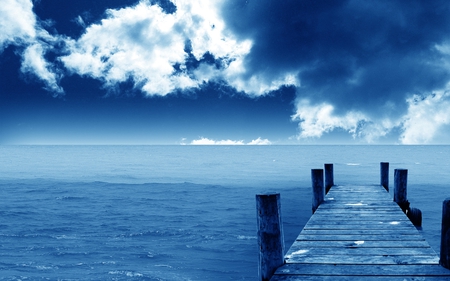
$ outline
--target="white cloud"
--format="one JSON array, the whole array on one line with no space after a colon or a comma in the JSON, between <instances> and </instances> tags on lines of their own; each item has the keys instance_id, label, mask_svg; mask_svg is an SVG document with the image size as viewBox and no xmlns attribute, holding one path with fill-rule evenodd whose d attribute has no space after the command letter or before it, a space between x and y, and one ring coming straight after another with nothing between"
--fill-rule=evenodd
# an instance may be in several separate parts
<instances>
[{"instance_id":1,"label":"white cloud","mask_svg":"<svg viewBox=\"0 0 450 281\"><path fill-rule=\"evenodd\" d=\"M348 132L354 139L361 139L368 143L372 143L385 136L394 128L399 126L400 122L386 118L382 118L374 120L362 113L357 111L350 111L342 115L338 115L334 114L334 106L327 103L312 105L308 99L303 99L297 101L296 108L296 113L291 116L292 120L299 122L300 134L296 137L299 139L314 138L318 138L337 129L341 129Z\"/></svg>"},{"instance_id":2,"label":"white cloud","mask_svg":"<svg viewBox=\"0 0 450 281\"><path fill-rule=\"evenodd\" d=\"M266 77L262 74L256 74L248 75L247 71L245 67L242 59L237 60L230 65L224 73L227 82L239 91L242 91L254 96L260 96L264 94L278 89L284 85L290 85L299 86L300 84L297 78L298 72L288 73L284 73L277 77Z\"/></svg>"},{"instance_id":3,"label":"white cloud","mask_svg":"<svg viewBox=\"0 0 450 281\"><path fill-rule=\"evenodd\" d=\"M407 100L408 106L408 112L404 117L403 128L403 132L400 139L403 144L421 144L432 143L435 137L439 134L439 130L445 125L450 124L450 93L447 91L439 91L425 97L416 95L414 95Z\"/></svg>"},{"instance_id":4,"label":"white cloud","mask_svg":"<svg viewBox=\"0 0 450 281\"><path fill-rule=\"evenodd\" d=\"M269 145L272 143L267 139L261 139L260 137L248 143L248 145Z\"/></svg>"},{"instance_id":5,"label":"white cloud","mask_svg":"<svg viewBox=\"0 0 450 281\"><path fill-rule=\"evenodd\" d=\"M182 90L196 88L209 81L224 81L237 90L242 91L252 96L258 96L277 89L283 85L299 85L296 73L287 73L274 77L264 73L252 74L245 68L244 60L251 50L252 40L238 39L226 28L224 20L220 17L220 9L225 0L210 1L206 0L193 1L185 0L173 0L178 9L172 14L166 14L158 5L152 5L150 0L142 0L137 5L116 10L106 10L107 17L96 24L87 26L82 17L78 16L75 21L80 27L86 27L85 33L77 41L58 35L51 36L43 27L47 25L38 20L33 11L33 2L29 0L4 0L0 6L0 53L9 43L24 47L22 70L35 75L46 84L46 89L59 94L64 92L58 84L58 78L63 69L58 70L44 58L46 54L56 48L66 45L65 55L59 58L67 70L73 73L90 76L103 82L106 87L115 88L119 82L132 81L135 87L150 95L165 95L178 89ZM193 56L198 63L206 53L221 61L221 67L205 63L192 67L185 61ZM184 51L188 41L190 45L190 52Z\"/></svg>"},{"instance_id":6,"label":"white cloud","mask_svg":"<svg viewBox=\"0 0 450 281\"><path fill-rule=\"evenodd\" d=\"M118 83L131 79L137 87L149 95L165 95L177 89L197 88L204 82L215 80L225 81L238 90L253 95L260 95L276 89L285 84L298 84L294 74L271 78L248 75L244 66L243 60L250 51L252 44L250 40L238 40L226 30L224 21L220 18L218 10L223 1L198 1L176 0L177 12L167 15L160 7L144 0L135 6L116 10L108 10L108 16L99 23L88 27L84 35L77 41L70 41L70 54L60 59L72 72L102 80L108 86L112 87ZM188 68L186 61L188 54L184 51L187 41L191 43L192 55L199 61L205 53L211 54L217 59L221 59L224 64L220 69L213 65L203 64L194 70ZM174 65L178 64L180 71L175 72Z\"/></svg>"},{"instance_id":7,"label":"white cloud","mask_svg":"<svg viewBox=\"0 0 450 281\"><path fill-rule=\"evenodd\" d=\"M202 137L201 138L197 140L193 140L191 143L191 145L244 145L244 142L241 140L236 141L234 140L220 140L218 141Z\"/></svg>"},{"instance_id":8,"label":"white cloud","mask_svg":"<svg viewBox=\"0 0 450 281\"><path fill-rule=\"evenodd\" d=\"M60 78L52 64L46 61L44 56L48 51L52 49L54 45L61 42L64 38L57 36L52 36L45 30L37 19L33 11L33 4L31 0L4 0L0 6L0 52L7 46L11 44L23 47L21 72L34 75L44 83L47 90L52 92L56 95L64 93L63 89L58 84Z\"/></svg>"},{"instance_id":9,"label":"white cloud","mask_svg":"<svg viewBox=\"0 0 450 281\"><path fill-rule=\"evenodd\" d=\"M408 109L406 114L395 119L387 117L375 120L369 118L362 113L358 112L348 112L340 117L334 114L334 107L330 104L324 103L316 105L312 105L308 100L300 100L297 104L296 114L292 115L292 120L299 122L300 133L297 137L298 139L311 138L319 138L325 134L329 133L338 128L346 131L356 139L361 139L369 143L377 142L382 137L388 135L395 127L401 131L399 141L403 144L427 144L436 142L438 136L443 134L441 131L445 126L450 125L450 91L443 90L434 92L426 96L413 95L407 99Z\"/></svg>"},{"instance_id":10,"label":"white cloud","mask_svg":"<svg viewBox=\"0 0 450 281\"><path fill-rule=\"evenodd\" d=\"M260 137L248 143L244 143L244 141L242 140L229 140L231 139L225 140L217 140L219 141L202 137L200 139L194 140L189 144L194 145L269 145L272 143L267 139L261 139ZM185 139L180 143L183 145L185 144Z\"/></svg>"},{"instance_id":11,"label":"white cloud","mask_svg":"<svg viewBox=\"0 0 450 281\"><path fill-rule=\"evenodd\" d=\"M302 99L297 102L296 108L296 112L292 117L292 121L300 121L299 126L301 130L299 137L300 138L320 137L324 134L332 131L337 128L341 128L351 133L356 137L358 126L361 121L365 121L366 117L360 112L350 112L343 116L337 116L333 114L334 109L333 105L325 103L315 105L311 105L310 101L306 99Z\"/></svg>"},{"instance_id":12,"label":"white cloud","mask_svg":"<svg viewBox=\"0 0 450 281\"><path fill-rule=\"evenodd\" d=\"M36 19L32 9L34 4L29 0L2 0L0 7L0 53L6 45L13 44L19 45L25 42L33 41L36 36Z\"/></svg>"},{"instance_id":13,"label":"white cloud","mask_svg":"<svg viewBox=\"0 0 450 281\"><path fill-rule=\"evenodd\" d=\"M64 92L62 88L58 85L59 79L55 72L51 71L51 67L44 58L44 49L42 45L37 43L27 47L23 54L23 59L21 67L21 71L25 73L29 72L35 75L39 78L45 83L48 90L55 93L60 94Z\"/></svg>"},{"instance_id":14,"label":"white cloud","mask_svg":"<svg viewBox=\"0 0 450 281\"><path fill-rule=\"evenodd\" d=\"M76 42L71 42L70 55L61 58L65 65L74 72L103 80L109 86L132 79L137 86L149 95L165 95L177 89L196 88L203 82L185 71L175 72L174 65L179 64L181 69L186 68L185 63L187 56L184 48L188 39L191 43L193 54L198 60L208 51L217 57L229 56L233 58L242 47L232 38L223 34L223 23L217 16L217 12L209 1L190 3L192 1L176 1L177 12L173 14L165 14L159 6L152 5L147 1L142 1L134 7L130 7L117 10L107 10L108 17L97 24L88 27L85 34ZM208 76L203 79L208 80Z\"/></svg>"}]
</instances>

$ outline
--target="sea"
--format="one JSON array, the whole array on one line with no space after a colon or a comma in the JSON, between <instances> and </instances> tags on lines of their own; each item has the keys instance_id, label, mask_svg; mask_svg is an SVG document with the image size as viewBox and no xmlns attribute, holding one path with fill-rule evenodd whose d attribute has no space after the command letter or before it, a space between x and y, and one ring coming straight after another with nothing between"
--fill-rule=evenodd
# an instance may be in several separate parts
<instances>
[{"instance_id":1,"label":"sea","mask_svg":"<svg viewBox=\"0 0 450 281\"><path fill-rule=\"evenodd\" d=\"M0 146L0 280L257 280L258 258L256 231L256 206L255 195L270 192L280 192L286 249L291 245L311 215L311 169L322 168L324 163L334 163L334 184L380 184L380 162L390 162L390 186L393 187L394 168L408 169L408 201L423 212L423 226L420 231L438 254L439 252L442 203L450 194L450 146L357 145L353 146L330 145L278 146L81 146Z\"/></svg>"}]
</instances>

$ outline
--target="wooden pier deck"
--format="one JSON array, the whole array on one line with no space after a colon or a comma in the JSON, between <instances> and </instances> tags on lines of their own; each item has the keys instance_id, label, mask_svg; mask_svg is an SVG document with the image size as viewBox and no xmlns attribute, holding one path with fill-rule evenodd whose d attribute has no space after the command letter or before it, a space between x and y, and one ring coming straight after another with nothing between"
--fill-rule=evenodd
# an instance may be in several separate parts
<instances>
[{"instance_id":1,"label":"wooden pier deck","mask_svg":"<svg viewBox=\"0 0 450 281\"><path fill-rule=\"evenodd\" d=\"M278 268L270 280L274 281L287 280L402 280L450 280L450 270L439 265L439 258L435 252L425 240L385 189L377 184L369 186L333 186L325 198L324 202L319 206L285 256L285 264Z\"/></svg>"}]
</instances>

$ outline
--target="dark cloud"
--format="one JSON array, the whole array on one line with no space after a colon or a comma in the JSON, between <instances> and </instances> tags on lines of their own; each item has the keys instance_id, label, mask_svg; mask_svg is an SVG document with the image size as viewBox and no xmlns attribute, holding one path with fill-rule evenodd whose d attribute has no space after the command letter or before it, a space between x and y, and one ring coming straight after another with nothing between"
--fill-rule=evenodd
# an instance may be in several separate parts
<instances>
[{"instance_id":1,"label":"dark cloud","mask_svg":"<svg viewBox=\"0 0 450 281\"><path fill-rule=\"evenodd\" d=\"M250 73L261 73L270 79L284 72L298 71L301 84L299 95L303 97L313 97L315 101L326 101L336 105L337 110L359 109L367 112L375 110L379 113L387 101L404 104L406 95L428 92L442 87L450 80L450 70L441 62L442 55L434 46L445 43L450 33L450 1L297 1L293 0L279 1L260 0L256 1L246 1L234 0L224 3L223 15L229 28L241 38L251 38L254 44L250 54L245 61ZM403 108L396 108L397 113L401 112Z\"/></svg>"}]
</instances>

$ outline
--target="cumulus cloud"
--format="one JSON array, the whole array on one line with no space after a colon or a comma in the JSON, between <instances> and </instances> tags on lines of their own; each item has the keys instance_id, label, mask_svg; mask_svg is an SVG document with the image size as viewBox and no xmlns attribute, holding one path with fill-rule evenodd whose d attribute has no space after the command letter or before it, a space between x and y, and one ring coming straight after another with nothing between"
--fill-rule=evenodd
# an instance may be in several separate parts
<instances>
[{"instance_id":1,"label":"cumulus cloud","mask_svg":"<svg viewBox=\"0 0 450 281\"><path fill-rule=\"evenodd\" d=\"M243 140L237 140L239 141L233 140L218 140L218 141L202 137L202 138L195 140L194 139L191 143L191 145L244 145L244 144Z\"/></svg>"},{"instance_id":2,"label":"cumulus cloud","mask_svg":"<svg viewBox=\"0 0 450 281\"><path fill-rule=\"evenodd\" d=\"M108 16L99 23L89 26L79 40L70 42L69 55L60 58L66 67L74 73L90 76L103 81L108 88L123 82L132 81L136 87L149 95L165 95L179 89L199 88L204 82L215 81L224 81L238 90L255 95L260 95L276 89L287 83L296 84L296 78L292 75L283 75L267 82L258 75L249 75L242 61L250 51L252 44L251 40L239 40L225 30L225 25L218 12L221 1L195 1L179 0L175 1L176 11L168 14L160 7L144 0L133 7L107 11Z\"/></svg>"},{"instance_id":3,"label":"cumulus cloud","mask_svg":"<svg viewBox=\"0 0 450 281\"><path fill-rule=\"evenodd\" d=\"M269 145L273 143L267 139L261 139L260 137L248 143L248 145Z\"/></svg>"},{"instance_id":4,"label":"cumulus cloud","mask_svg":"<svg viewBox=\"0 0 450 281\"><path fill-rule=\"evenodd\" d=\"M35 75L45 83L47 89L51 92L58 94L64 94L63 88L58 85L60 78L52 68L52 67L44 58L45 51L43 45L35 42L35 44L28 46L25 50L23 54L23 59L21 69L22 73L31 73Z\"/></svg>"},{"instance_id":5,"label":"cumulus cloud","mask_svg":"<svg viewBox=\"0 0 450 281\"><path fill-rule=\"evenodd\" d=\"M33 40L36 36L36 20L35 15L32 10L34 4L29 0L4 0L0 6L0 53L8 44L14 44L19 45Z\"/></svg>"},{"instance_id":6,"label":"cumulus cloud","mask_svg":"<svg viewBox=\"0 0 450 281\"><path fill-rule=\"evenodd\" d=\"M299 122L299 126L300 132L298 136L299 139L315 138L319 138L324 134L329 133L338 129L346 131L355 139L362 139L369 143L375 142L380 138L386 136L391 130L399 125L398 122L393 122L389 119L380 119L374 120L367 116L363 112L357 111L350 111L340 115L335 113L335 108L332 104L326 103L322 103L313 105L308 99L300 99L296 105L296 113L292 116L292 120Z\"/></svg>"},{"instance_id":7,"label":"cumulus cloud","mask_svg":"<svg viewBox=\"0 0 450 281\"><path fill-rule=\"evenodd\" d=\"M403 132L400 138L403 144L419 144L430 143L442 128L446 125L450 124L450 92L448 91L438 91L426 96L415 95L407 100L408 106L408 111L404 118L403 128Z\"/></svg>"},{"instance_id":8,"label":"cumulus cloud","mask_svg":"<svg viewBox=\"0 0 450 281\"><path fill-rule=\"evenodd\" d=\"M364 122L366 118L361 112L350 112L342 116L337 116L333 114L334 106L330 104L324 103L316 105L311 105L310 101L306 99L303 99L297 102L297 112L292 116L292 120L301 122L299 124L301 131L299 138L320 137L325 133L332 131L337 128L344 129L355 136L358 129L359 123Z\"/></svg>"},{"instance_id":9,"label":"cumulus cloud","mask_svg":"<svg viewBox=\"0 0 450 281\"><path fill-rule=\"evenodd\" d=\"M201 139L193 140L190 145L269 145L272 143L267 139L261 139L260 137L247 143L246 143L242 140L229 140L231 139L225 140L216 140L210 139L203 137L199 138ZM184 141L181 143L184 144Z\"/></svg>"},{"instance_id":10,"label":"cumulus cloud","mask_svg":"<svg viewBox=\"0 0 450 281\"><path fill-rule=\"evenodd\" d=\"M41 23L37 19L33 11L33 3L29 0L4 0L7 2L0 5L0 30L2 31L0 35L0 53L6 47L11 44L21 47L25 50L21 53L22 59L21 72L32 75L36 77L44 83L44 88L53 93L55 96L64 93L63 89L59 86L59 81L61 77L58 70L49 62L44 58L45 54L55 48L53 47L65 40L59 36L52 36L43 28Z\"/></svg>"}]
</instances>

